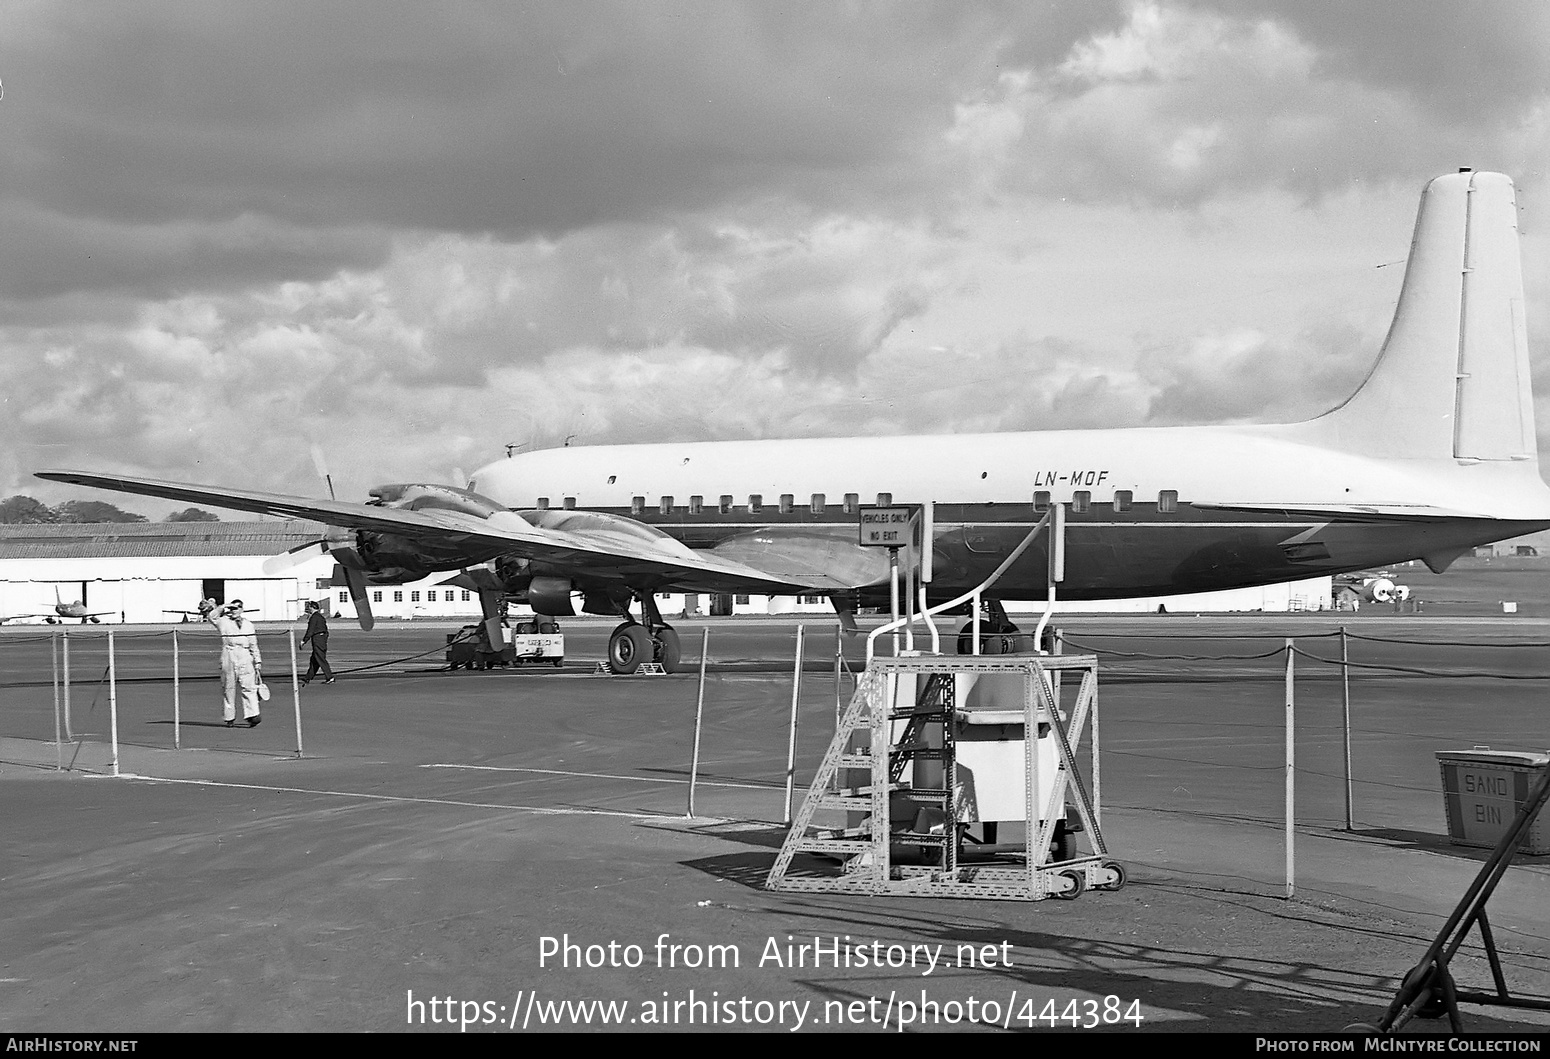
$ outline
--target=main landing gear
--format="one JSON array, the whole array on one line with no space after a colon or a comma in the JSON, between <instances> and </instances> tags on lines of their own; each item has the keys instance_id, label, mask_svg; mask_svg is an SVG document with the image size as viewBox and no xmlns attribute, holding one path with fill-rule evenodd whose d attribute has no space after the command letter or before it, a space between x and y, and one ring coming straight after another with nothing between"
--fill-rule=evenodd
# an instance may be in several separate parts
<instances>
[{"instance_id":1,"label":"main landing gear","mask_svg":"<svg viewBox=\"0 0 1550 1059\"><path fill-rule=\"evenodd\" d=\"M626 621L613 630L608 643L608 667L615 674L628 674L636 672L643 663L652 662L660 664L664 672L670 673L678 671L681 655L681 647L678 633L663 620L651 593L642 592L638 594L645 623L636 622L625 609Z\"/></svg>"}]
</instances>

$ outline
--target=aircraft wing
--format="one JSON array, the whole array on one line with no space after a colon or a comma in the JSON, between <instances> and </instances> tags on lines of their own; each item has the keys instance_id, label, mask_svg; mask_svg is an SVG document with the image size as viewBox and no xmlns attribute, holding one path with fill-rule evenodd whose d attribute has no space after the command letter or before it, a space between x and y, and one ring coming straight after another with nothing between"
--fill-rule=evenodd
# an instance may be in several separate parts
<instances>
[{"instance_id":1,"label":"aircraft wing","mask_svg":"<svg viewBox=\"0 0 1550 1059\"><path fill-rule=\"evenodd\" d=\"M468 547L472 562L481 562L493 550L562 567L579 574L682 584L698 591L794 592L843 589L842 580L814 571L798 579L765 572L741 562L692 550L672 538L650 539L628 537L615 533L562 530L532 525L515 512L497 511L487 517L443 508L412 509L73 471L44 471L35 475L46 480L278 516L307 519L338 527L375 532L452 547Z\"/></svg>"},{"instance_id":2,"label":"aircraft wing","mask_svg":"<svg viewBox=\"0 0 1550 1059\"><path fill-rule=\"evenodd\" d=\"M1497 517L1486 513L1466 511L1422 504L1398 503L1351 504L1318 504L1308 505L1254 502L1192 502L1193 507L1210 510L1264 512L1325 521L1355 520L1372 521L1410 521L1432 519L1488 519Z\"/></svg>"}]
</instances>

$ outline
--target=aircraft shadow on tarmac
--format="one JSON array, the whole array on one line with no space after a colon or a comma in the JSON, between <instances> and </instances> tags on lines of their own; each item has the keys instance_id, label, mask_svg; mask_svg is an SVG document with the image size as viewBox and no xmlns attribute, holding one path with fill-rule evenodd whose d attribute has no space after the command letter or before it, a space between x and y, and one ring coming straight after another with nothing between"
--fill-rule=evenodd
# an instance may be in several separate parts
<instances>
[{"instance_id":1,"label":"aircraft shadow on tarmac","mask_svg":"<svg viewBox=\"0 0 1550 1059\"><path fill-rule=\"evenodd\" d=\"M1145 1027L1150 1030L1268 1032L1332 1032L1357 1022L1375 1023L1386 1009L1401 976L1425 948L1425 939L1370 931L1370 943L1387 943L1382 951L1346 944L1331 951L1350 953L1348 965L1224 954L1169 942L1167 924L1155 932L1156 944L1144 944L1076 934L1081 922L1060 917L1061 933L1023 930L999 922L992 926L958 924L943 916L944 905L956 916L968 902L901 901L869 904L851 897L838 907L807 897L794 897L803 916L817 921L816 932L888 938L903 934L941 944L949 955L965 944L979 950L1008 943L1018 951L1018 965L983 971L1024 996L1064 998L1054 1005L1058 1014L1069 996L1119 997L1124 1005L1139 998ZM1543 1025L1493 1017L1467 1004L1461 1010L1466 1032L1479 1033L1542 1031ZM1103 914L1133 925L1157 896L1102 894L1104 901L1124 905ZM830 977L806 983L831 1000L868 1000L871 993L839 988ZM1307 916L1255 906L1272 917L1260 929L1275 931L1273 920L1286 920L1297 930L1318 919L1313 909ZM1449 1032L1447 1020L1411 1022L1409 1035ZM1018 1008L1012 1025L1022 1029L1071 1028L1068 1023L1035 1021L1030 1025L1015 1021ZM1188 922L1173 926L1192 935L1198 932L1199 906L1192 906ZM1316 923L1349 939L1351 923ZM1077 905L1056 902L1054 910L1086 911ZM1166 1023L1156 1018L1158 1007L1170 1011ZM1133 1023L1118 1022L1108 1028L1133 1030ZM1005 909L997 901L986 908ZM1031 1015L1043 1009L1035 1002Z\"/></svg>"}]
</instances>

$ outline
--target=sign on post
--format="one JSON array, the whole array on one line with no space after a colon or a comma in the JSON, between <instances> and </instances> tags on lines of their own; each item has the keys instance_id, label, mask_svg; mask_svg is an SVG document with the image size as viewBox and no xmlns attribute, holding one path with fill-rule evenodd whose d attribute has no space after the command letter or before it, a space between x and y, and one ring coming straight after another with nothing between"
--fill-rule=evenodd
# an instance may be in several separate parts
<instances>
[{"instance_id":1,"label":"sign on post","mask_svg":"<svg viewBox=\"0 0 1550 1059\"><path fill-rule=\"evenodd\" d=\"M900 548L910 547L913 542L912 524L918 515L918 509L906 506L862 507L860 511L860 546Z\"/></svg>"}]
</instances>

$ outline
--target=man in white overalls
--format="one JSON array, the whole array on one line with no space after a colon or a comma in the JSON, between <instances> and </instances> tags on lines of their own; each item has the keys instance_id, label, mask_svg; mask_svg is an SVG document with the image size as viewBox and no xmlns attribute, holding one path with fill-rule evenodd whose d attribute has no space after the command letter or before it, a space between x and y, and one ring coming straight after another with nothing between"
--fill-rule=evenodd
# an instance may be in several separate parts
<instances>
[{"instance_id":1,"label":"man in white overalls","mask_svg":"<svg viewBox=\"0 0 1550 1059\"><path fill-rule=\"evenodd\" d=\"M234 600L217 612L214 600L205 600L200 606L201 616L217 628L222 638L221 660L224 720L227 727L234 726L236 704L240 696L244 718L250 727L258 725L261 721L257 688L261 679L261 657L254 624L244 618L242 600Z\"/></svg>"}]
</instances>

